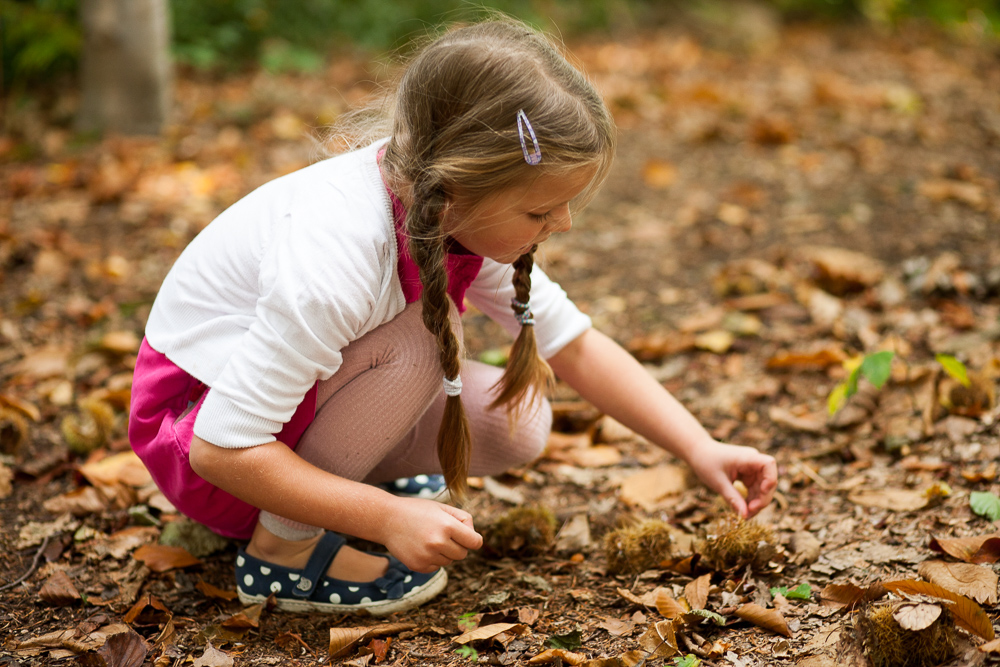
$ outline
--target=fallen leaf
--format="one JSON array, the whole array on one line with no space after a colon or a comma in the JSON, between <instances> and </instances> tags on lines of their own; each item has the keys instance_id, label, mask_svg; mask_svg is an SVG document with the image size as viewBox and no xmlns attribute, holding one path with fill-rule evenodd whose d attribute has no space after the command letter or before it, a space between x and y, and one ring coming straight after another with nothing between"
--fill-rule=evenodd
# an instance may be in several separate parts
<instances>
[{"instance_id":1,"label":"fallen leaf","mask_svg":"<svg viewBox=\"0 0 1000 667\"><path fill-rule=\"evenodd\" d=\"M414 629L416 625L412 623L390 623L374 626L369 626L340 628L336 627L330 629L329 657L331 660L341 658L349 654L353 647L365 639L395 635L401 632Z\"/></svg>"},{"instance_id":2,"label":"fallen leaf","mask_svg":"<svg viewBox=\"0 0 1000 667\"><path fill-rule=\"evenodd\" d=\"M520 489L509 487L491 477L483 477L482 480L484 490L495 498L502 501L515 506L523 506L526 501L523 493Z\"/></svg>"},{"instance_id":3,"label":"fallen leaf","mask_svg":"<svg viewBox=\"0 0 1000 667\"><path fill-rule=\"evenodd\" d=\"M969 505L973 512L988 519L993 522L1000 521L1000 497L988 492L979 492L973 491L970 495Z\"/></svg>"},{"instance_id":4,"label":"fallen leaf","mask_svg":"<svg viewBox=\"0 0 1000 667\"><path fill-rule=\"evenodd\" d=\"M982 645L978 648L981 652L995 654L1000 654L1000 638L997 638Z\"/></svg>"},{"instance_id":5,"label":"fallen leaf","mask_svg":"<svg viewBox=\"0 0 1000 667\"><path fill-rule=\"evenodd\" d=\"M22 375L37 380L58 376L65 376L68 372L70 355L72 351L69 346L61 345L49 345L37 349L16 363L11 370L14 375Z\"/></svg>"},{"instance_id":6,"label":"fallen leaf","mask_svg":"<svg viewBox=\"0 0 1000 667\"><path fill-rule=\"evenodd\" d=\"M14 474L12 470L1 461L0 462L0 500L8 498L13 491L13 486L12 482Z\"/></svg>"},{"instance_id":7,"label":"fallen leaf","mask_svg":"<svg viewBox=\"0 0 1000 667\"><path fill-rule=\"evenodd\" d=\"M676 180L678 171L675 165L668 162L657 159L648 159L644 165L642 171L642 177L647 186L656 189L664 189L670 187Z\"/></svg>"},{"instance_id":8,"label":"fallen leaf","mask_svg":"<svg viewBox=\"0 0 1000 667\"><path fill-rule=\"evenodd\" d=\"M617 637L629 636L634 632L635 626L635 622L612 618L606 618L596 626L605 630L610 634Z\"/></svg>"},{"instance_id":9,"label":"fallen leaf","mask_svg":"<svg viewBox=\"0 0 1000 667\"><path fill-rule=\"evenodd\" d=\"M48 578L39 591L39 596L47 603L54 606L66 606L82 598L80 594L66 572L61 570Z\"/></svg>"},{"instance_id":10,"label":"fallen leaf","mask_svg":"<svg viewBox=\"0 0 1000 667\"><path fill-rule=\"evenodd\" d=\"M140 667L144 664L149 648L145 640L137 633L131 629L127 631L109 636L104 644L97 652L104 660L108 667Z\"/></svg>"},{"instance_id":11,"label":"fallen leaf","mask_svg":"<svg viewBox=\"0 0 1000 667\"><path fill-rule=\"evenodd\" d=\"M647 653L647 659L663 659L674 655L679 651L675 634L674 621L664 620L651 625L639 639L639 644Z\"/></svg>"},{"instance_id":12,"label":"fallen leaf","mask_svg":"<svg viewBox=\"0 0 1000 667\"><path fill-rule=\"evenodd\" d=\"M135 603L125 615L122 620L131 625L159 625L166 622L173 617L172 613L157 597L147 593Z\"/></svg>"},{"instance_id":13,"label":"fallen leaf","mask_svg":"<svg viewBox=\"0 0 1000 667\"><path fill-rule=\"evenodd\" d=\"M655 605L658 612L667 619L671 620L680 617L688 611L677 601L670 595L666 588L656 588ZM688 599L689 604L691 599Z\"/></svg>"},{"instance_id":14,"label":"fallen leaf","mask_svg":"<svg viewBox=\"0 0 1000 667\"><path fill-rule=\"evenodd\" d=\"M685 587L685 597L692 610L704 609L707 602L710 586L711 573L708 573L688 583Z\"/></svg>"},{"instance_id":15,"label":"fallen leaf","mask_svg":"<svg viewBox=\"0 0 1000 667\"><path fill-rule=\"evenodd\" d=\"M0 395L0 405L12 408L22 413L33 421L37 422L41 420L41 413L39 409L35 404L10 394L5 393Z\"/></svg>"},{"instance_id":16,"label":"fallen leaf","mask_svg":"<svg viewBox=\"0 0 1000 667\"><path fill-rule=\"evenodd\" d=\"M75 516L84 516L102 512L108 508L108 503L94 486L82 486L67 493L45 500L42 505L46 510L55 514L62 514L67 512Z\"/></svg>"},{"instance_id":17,"label":"fallen leaf","mask_svg":"<svg viewBox=\"0 0 1000 667\"><path fill-rule=\"evenodd\" d=\"M899 580L901 581L885 582L884 587L891 592L899 594L906 593L927 595L952 601L954 604L949 606L949 610L952 614L957 624L976 635L988 641L994 639L994 633L992 622L980 606L971 599L931 583L912 580Z\"/></svg>"},{"instance_id":18,"label":"fallen leaf","mask_svg":"<svg viewBox=\"0 0 1000 667\"><path fill-rule=\"evenodd\" d=\"M840 247L815 246L798 249L799 254L808 262L812 264L816 272L816 283L829 293L840 296L850 292L873 286L880 282L884 274L884 267L879 261L867 255Z\"/></svg>"},{"instance_id":19,"label":"fallen leaf","mask_svg":"<svg viewBox=\"0 0 1000 667\"><path fill-rule=\"evenodd\" d=\"M621 484L620 498L623 502L641 507L649 511L654 511L661 502L668 497L678 495L687 489L686 472L682 467L666 464L644 470L628 477Z\"/></svg>"},{"instance_id":20,"label":"fallen leaf","mask_svg":"<svg viewBox=\"0 0 1000 667\"><path fill-rule=\"evenodd\" d=\"M621 463L623 456L618 448L610 445L594 445L589 447L568 449L557 452L550 453L548 458L554 460L572 464L582 468L594 468L614 466Z\"/></svg>"},{"instance_id":21,"label":"fallen leaf","mask_svg":"<svg viewBox=\"0 0 1000 667\"><path fill-rule=\"evenodd\" d=\"M561 551L582 552L591 546L592 540L588 516L585 512L571 517L560 529L556 536L556 550Z\"/></svg>"},{"instance_id":22,"label":"fallen leaf","mask_svg":"<svg viewBox=\"0 0 1000 667\"><path fill-rule=\"evenodd\" d=\"M209 640L202 655L194 661L193 667L234 667L234 659L226 653L214 647Z\"/></svg>"},{"instance_id":23,"label":"fallen leaf","mask_svg":"<svg viewBox=\"0 0 1000 667\"><path fill-rule=\"evenodd\" d=\"M80 473L92 484L99 487L122 484L136 488L140 488L152 482L152 478L142 462L132 450L108 456L94 463L87 463L80 467Z\"/></svg>"},{"instance_id":24,"label":"fallen leaf","mask_svg":"<svg viewBox=\"0 0 1000 667\"><path fill-rule=\"evenodd\" d=\"M786 427L792 430L810 433L821 433L825 431L827 427L826 420L817 416L803 415L797 415L789 410L778 406L771 406L768 411L768 416L773 423Z\"/></svg>"},{"instance_id":25,"label":"fallen leaf","mask_svg":"<svg viewBox=\"0 0 1000 667\"><path fill-rule=\"evenodd\" d=\"M942 608L939 604L921 603L903 603L897 607L893 613L893 617L903 629L911 631L920 631L926 629L938 619L942 612Z\"/></svg>"},{"instance_id":26,"label":"fallen leaf","mask_svg":"<svg viewBox=\"0 0 1000 667\"><path fill-rule=\"evenodd\" d=\"M851 610L859 605L879 599L886 594L886 590L880 582L876 582L864 588L853 584L828 584L820 593L821 603L825 606L836 608L846 608Z\"/></svg>"},{"instance_id":27,"label":"fallen leaf","mask_svg":"<svg viewBox=\"0 0 1000 667\"><path fill-rule=\"evenodd\" d=\"M524 634L529 631L526 625L518 623L496 623L474 629L461 635L452 641L464 645L476 641L491 639L503 633L511 632L517 634Z\"/></svg>"},{"instance_id":28,"label":"fallen leaf","mask_svg":"<svg viewBox=\"0 0 1000 667\"><path fill-rule=\"evenodd\" d=\"M918 574L923 578L932 583L957 593L971 598L978 603L992 605L998 602L998 585L1000 579L992 569L978 565L966 563L949 563L942 561L925 561L919 565Z\"/></svg>"},{"instance_id":29,"label":"fallen leaf","mask_svg":"<svg viewBox=\"0 0 1000 667\"><path fill-rule=\"evenodd\" d=\"M922 492L905 489L887 489L860 489L852 491L848 496L849 500L858 505L903 512L910 511L915 511L926 507L930 499Z\"/></svg>"},{"instance_id":30,"label":"fallen leaf","mask_svg":"<svg viewBox=\"0 0 1000 667\"><path fill-rule=\"evenodd\" d=\"M583 664L588 659L584 655L572 652L565 649L550 648L533 657L528 660L528 664L545 664L557 662L574 666Z\"/></svg>"},{"instance_id":31,"label":"fallen leaf","mask_svg":"<svg viewBox=\"0 0 1000 667\"><path fill-rule=\"evenodd\" d=\"M234 590L224 590L202 580L199 580L195 587L209 598L223 599L224 600L231 601L237 598L239 594Z\"/></svg>"},{"instance_id":32,"label":"fallen leaf","mask_svg":"<svg viewBox=\"0 0 1000 667\"><path fill-rule=\"evenodd\" d=\"M121 354L136 353L139 349L141 341L135 332L129 330L107 332L101 339L99 345L100 348L107 351Z\"/></svg>"},{"instance_id":33,"label":"fallen leaf","mask_svg":"<svg viewBox=\"0 0 1000 667\"><path fill-rule=\"evenodd\" d=\"M735 341L735 336L731 332L724 330L714 330L697 335L694 340L695 348L708 351L718 354L724 354L729 351Z\"/></svg>"},{"instance_id":34,"label":"fallen leaf","mask_svg":"<svg viewBox=\"0 0 1000 667\"><path fill-rule=\"evenodd\" d=\"M816 349L803 351L782 351L777 353L768 360L766 366L767 370L786 370L801 369L806 370L815 369L820 370L843 364L849 357L840 347L827 345Z\"/></svg>"},{"instance_id":35,"label":"fallen leaf","mask_svg":"<svg viewBox=\"0 0 1000 667\"><path fill-rule=\"evenodd\" d=\"M179 569L201 564L201 561L182 548L157 544L152 545L145 545L136 550L133 555L135 559L145 563L153 572L163 572L173 569Z\"/></svg>"},{"instance_id":36,"label":"fallen leaf","mask_svg":"<svg viewBox=\"0 0 1000 667\"><path fill-rule=\"evenodd\" d=\"M766 609L754 603L747 603L738 608L735 613L740 618L763 628L787 637L791 637L791 633L783 616L775 610L771 609Z\"/></svg>"},{"instance_id":37,"label":"fallen leaf","mask_svg":"<svg viewBox=\"0 0 1000 667\"><path fill-rule=\"evenodd\" d=\"M991 564L1000 561L1000 534L993 533L987 535L959 538L933 538L928 546L933 550L945 553L966 562L979 564L986 563Z\"/></svg>"}]
</instances>

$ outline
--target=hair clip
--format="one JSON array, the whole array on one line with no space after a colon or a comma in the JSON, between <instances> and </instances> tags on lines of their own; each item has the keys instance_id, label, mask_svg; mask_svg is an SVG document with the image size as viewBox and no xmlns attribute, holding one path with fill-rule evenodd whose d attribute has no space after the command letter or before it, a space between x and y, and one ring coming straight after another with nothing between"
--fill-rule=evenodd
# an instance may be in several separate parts
<instances>
[{"instance_id":1,"label":"hair clip","mask_svg":"<svg viewBox=\"0 0 1000 667\"><path fill-rule=\"evenodd\" d=\"M523 109L517 111L516 117L519 137L525 161L530 165L536 165L540 163L541 159L541 153L539 144L534 130ZM533 151L529 152L525 138L525 126L530 137L533 147Z\"/></svg>"},{"instance_id":2,"label":"hair clip","mask_svg":"<svg viewBox=\"0 0 1000 667\"><path fill-rule=\"evenodd\" d=\"M443 386L445 394L450 397L460 396L463 387L461 378L459 374L455 379L450 380L445 376L443 379Z\"/></svg>"}]
</instances>

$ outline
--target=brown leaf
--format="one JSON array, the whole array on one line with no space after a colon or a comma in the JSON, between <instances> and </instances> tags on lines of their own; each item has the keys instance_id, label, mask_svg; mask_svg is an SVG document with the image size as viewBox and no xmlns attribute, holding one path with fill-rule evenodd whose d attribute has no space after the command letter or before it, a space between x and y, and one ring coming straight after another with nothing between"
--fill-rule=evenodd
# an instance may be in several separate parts
<instances>
[{"instance_id":1,"label":"brown leaf","mask_svg":"<svg viewBox=\"0 0 1000 667\"><path fill-rule=\"evenodd\" d=\"M208 597L230 601L236 599L238 595L235 590L224 590L202 580L199 580L196 585L196 588Z\"/></svg>"},{"instance_id":2,"label":"brown leaf","mask_svg":"<svg viewBox=\"0 0 1000 667\"><path fill-rule=\"evenodd\" d=\"M981 564L985 563L989 564L996 563L1000 558L1000 534L994 533L980 536L959 538L933 538L929 545L932 550L942 552L969 563Z\"/></svg>"},{"instance_id":3,"label":"brown leaf","mask_svg":"<svg viewBox=\"0 0 1000 667\"><path fill-rule=\"evenodd\" d=\"M783 616L775 610L771 609L766 609L754 603L749 603L743 605L735 611L737 616L758 626L776 633L781 634L787 637L791 637L791 633Z\"/></svg>"},{"instance_id":4,"label":"brown leaf","mask_svg":"<svg viewBox=\"0 0 1000 667\"><path fill-rule=\"evenodd\" d=\"M966 563L947 563L943 561L925 561L919 565L918 574L929 582L973 599L978 603L992 605L998 602L998 585L1000 579L992 569L978 565Z\"/></svg>"},{"instance_id":5,"label":"brown leaf","mask_svg":"<svg viewBox=\"0 0 1000 667\"><path fill-rule=\"evenodd\" d=\"M124 616L123 620L130 625L159 625L172 618L173 614L158 598L150 594L146 594L140 598Z\"/></svg>"},{"instance_id":6,"label":"brown leaf","mask_svg":"<svg viewBox=\"0 0 1000 667\"><path fill-rule=\"evenodd\" d=\"M609 445L595 445L584 448L575 448L551 453L548 458L584 468L595 468L612 466L620 464L623 458L619 448Z\"/></svg>"},{"instance_id":7,"label":"brown leaf","mask_svg":"<svg viewBox=\"0 0 1000 667\"><path fill-rule=\"evenodd\" d=\"M230 630L244 630L252 628L259 628L261 615L267 603L267 601L249 606L237 613L222 621L221 626Z\"/></svg>"},{"instance_id":8,"label":"brown leaf","mask_svg":"<svg viewBox=\"0 0 1000 667\"><path fill-rule=\"evenodd\" d=\"M141 341L134 331L128 330L107 332L101 339L99 345L101 349L111 352L122 354L138 352Z\"/></svg>"},{"instance_id":9,"label":"brown leaf","mask_svg":"<svg viewBox=\"0 0 1000 667\"><path fill-rule=\"evenodd\" d=\"M0 460L0 500L7 498L13 493L13 485L12 483L14 475L13 471Z\"/></svg>"},{"instance_id":10,"label":"brown leaf","mask_svg":"<svg viewBox=\"0 0 1000 667\"><path fill-rule=\"evenodd\" d=\"M680 617L689 611L671 596L667 589L662 587L656 589L655 606L659 613L667 619L671 620ZM688 598L689 604L692 604L690 598Z\"/></svg>"},{"instance_id":11,"label":"brown leaf","mask_svg":"<svg viewBox=\"0 0 1000 667\"><path fill-rule=\"evenodd\" d=\"M968 598L931 583L912 580L902 580L884 583L885 588L896 594L904 593L929 595L954 602L949 608L957 624L976 635L988 641L994 639L994 631L991 621L981 607L972 600Z\"/></svg>"},{"instance_id":12,"label":"brown leaf","mask_svg":"<svg viewBox=\"0 0 1000 667\"><path fill-rule=\"evenodd\" d=\"M43 501L43 507L54 514L60 514L69 513L75 516L84 516L102 512L108 508L108 503L94 486L83 486L69 492Z\"/></svg>"},{"instance_id":13,"label":"brown leaf","mask_svg":"<svg viewBox=\"0 0 1000 667\"><path fill-rule=\"evenodd\" d=\"M919 510L927 506L929 498L923 493L906 489L885 489L859 489L851 492L848 497L850 501L858 505L903 512Z\"/></svg>"},{"instance_id":14,"label":"brown leaf","mask_svg":"<svg viewBox=\"0 0 1000 667\"><path fill-rule=\"evenodd\" d=\"M0 394L0 405L8 407L18 411L22 413L33 421L37 422L41 420L41 413L38 407L34 404L11 394Z\"/></svg>"},{"instance_id":15,"label":"brown leaf","mask_svg":"<svg viewBox=\"0 0 1000 667\"><path fill-rule=\"evenodd\" d=\"M140 667L144 664L149 648L145 640L133 630L129 629L128 631L109 636L104 645L96 652L104 658L107 667Z\"/></svg>"},{"instance_id":16,"label":"brown leaf","mask_svg":"<svg viewBox=\"0 0 1000 667\"><path fill-rule=\"evenodd\" d=\"M68 371L69 358L72 351L69 346L61 345L49 345L37 349L17 362L11 370L16 375L23 375L35 380L39 380L57 376L65 376Z\"/></svg>"},{"instance_id":17,"label":"brown leaf","mask_svg":"<svg viewBox=\"0 0 1000 667\"><path fill-rule=\"evenodd\" d=\"M234 667L234 659L226 653L214 647L209 640L202 655L193 663L193 667Z\"/></svg>"},{"instance_id":18,"label":"brown leaf","mask_svg":"<svg viewBox=\"0 0 1000 667\"><path fill-rule=\"evenodd\" d=\"M389 623L381 625L340 628L330 628L329 656L331 660L344 657L350 653L353 647L365 639L370 638L382 637L394 635L407 630L411 630L417 626L412 623Z\"/></svg>"},{"instance_id":19,"label":"brown leaf","mask_svg":"<svg viewBox=\"0 0 1000 667\"><path fill-rule=\"evenodd\" d=\"M142 462L132 450L109 456L95 462L86 464L80 467L80 473L92 484L99 487L120 484L136 488L140 488L152 482L152 478Z\"/></svg>"},{"instance_id":20,"label":"brown leaf","mask_svg":"<svg viewBox=\"0 0 1000 667\"><path fill-rule=\"evenodd\" d=\"M605 630L610 634L617 637L630 636L633 632L635 628L635 622L630 620L624 620L613 618L606 618L596 626Z\"/></svg>"},{"instance_id":21,"label":"brown leaf","mask_svg":"<svg viewBox=\"0 0 1000 667\"><path fill-rule=\"evenodd\" d=\"M853 609L859 605L879 599L886 594L886 589L878 582L876 582L865 588L850 583L846 584L829 584L820 592L821 604L828 607Z\"/></svg>"},{"instance_id":22,"label":"brown leaf","mask_svg":"<svg viewBox=\"0 0 1000 667\"><path fill-rule=\"evenodd\" d=\"M687 489L687 482L686 471L679 466L664 464L654 468L650 468L626 478L621 484L620 497L623 502L641 507L649 511L654 511L660 503L669 497L678 495Z\"/></svg>"},{"instance_id":23,"label":"brown leaf","mask_svg":"<svg viewBox=\"0 0 1000 667\"><path fill-rule=\"evenodd\" d=\"M848 355L839 347L827 345L820 348L808 351L780 351L768 360L766 366L768 370L816 369L821 370L833 366L838 366L848 359Z\"/></svg>"},{"instance_id":24,"label":"brown leaf","mask_svg":"<svg viewBox=\"0 0 1000 667\"><path fill-rule=\"evenodd\" d=\"M711 572L692 581L685 586L685 597L692 610L697 610L704 609L707 602L710 586Z\"/></svg>"},{"instance_id":25,"label":"brown leaf","mask_svg":"<svg viewBox=\"0 0 1000 667\"><path fill-rule=\"evenodd\" d=\"M48 578L39 591L39 596L47 603L54 606L65 606L73 603L81 598L80 594L66 572L60 570Z\"/></svg>"},{"instance_id":26,"label":"brown leaf","mask_svg":"<svg viewBox=\"0 0 1000 667\"><path fill-rule=\"evenodd\" d=\"M982 645L978 648L981 652L995 654L1000 654L1000 638L997 638Z\"/></svg>"},{"instance_id":27,"label":"brown leaf","mask_svg":"<svg viewBox=\"0 0 1000 667\"><path fill-rule=\"evenodd\" d=\"M938 619L942 612L942 608L939 604L921 603L905 603L898 606L893 613L893 617L903 629L911 631L920 631L926 629Z\"/></svg>"},{"instance_id":28,"label":"brown leaf","mask_svg":"<svg viewBox=\"0 0 1000 667\"><path fill-rule=\"evenodd\" d=\"M790 429L794 431L798 431L810 433L821 433L827 430L826 420L814 415L798 415L787 409L777 406L770 406L768 413L769 419L776 424Z\"/></svg>"},{"instance_id":29,"label":"brown leaf","mask_svg":"<svg viewBox=\"0 0 1000 667\"><path fill-rule=\"evenodd\" d=\"M674 621L664 620L651 625L639 639L639 644L648 654L647 659L657 659L666 658L674 655L679 651L675 634Z\"/></svg>"},{"instance_id":30,"label":"brown leaf","mask_svg":"<svg viewBox=\"0 0 1000 667\"><path fill-rule=\"evenodd\" d=\"M880 282L884 274L884 267L879 261L867 255L842 248L825 246L814 246L800 249L800 253L804 259L812 264L816 272L816 282L829 293L839 296L852 291L870 287Z\"/></svg>"},{"instance_id":31,"label":"brown leaf","mask_svg":"<svg viewBox=\"0 0 1000 667\"><path fill-rule=\"evenodd\" d=\"M463 634L452 640L460 644L467 644L476 641L492 639L503 633L511 633L520 635L528 632L530 630L525 625L518 623L495 623L474 629Z\"/></svg>"},{"instance_id":32,"label":"brown leaf","mask_svg":"<svg viewBox=\"0 0 1000 667\"><path fill-rule=\"evenodd\" d=\"M528 660L528 664L546 664L559 661L560 664L565 664L577 666L583 664L587 660L586 656L563 649L556 649L548 649Z\"/></svg>"},{"instance_id":33,"label":"brown leaf","mask_svg":"<svg viewBox=\"0 0 1000 667\"><path fill-rule=\"evenodd\" d=\"M142 546L134 552L133 557L144 563L155 572L163 572L173 569L179 569L201 564L201 561L193 556L186 550L181 547L176 547L157 544Z\"/></svg>"}]
</instances>

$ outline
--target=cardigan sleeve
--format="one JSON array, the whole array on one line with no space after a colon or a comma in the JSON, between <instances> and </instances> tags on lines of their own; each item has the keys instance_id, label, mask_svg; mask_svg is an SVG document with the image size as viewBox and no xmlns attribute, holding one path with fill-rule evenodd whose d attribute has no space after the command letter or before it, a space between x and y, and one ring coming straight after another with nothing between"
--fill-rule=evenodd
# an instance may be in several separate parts
<instances>
[{"instance_id":1,"label":"cardigan sleeve","mask_svg":"<svg viewBox=\"0 0 1000 667\"><path fill-rule=\"evenodd\" d=\"M530 306L535 320L535 332L540 356L546 359L550 358L592 326L591 318L580 311L559 285L551 280L536 263L531 274ZM511 265L498 263L484 258L483 267L465 295L481 311L499 324L514 337L519 331L520 327L509 304L516 293L512 282L513 270Z\"/></svg>"}]
</instances>

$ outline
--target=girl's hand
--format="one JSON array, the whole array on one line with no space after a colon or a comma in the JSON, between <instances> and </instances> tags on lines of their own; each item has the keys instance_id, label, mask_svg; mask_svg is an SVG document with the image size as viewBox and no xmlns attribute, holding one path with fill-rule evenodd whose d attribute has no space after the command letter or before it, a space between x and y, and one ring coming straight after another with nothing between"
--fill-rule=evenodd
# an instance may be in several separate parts
<instances>
[{"instance_id":1,"label":"girl's hand","mask_svg":"<svg viewBox=\"0 0 1000 667\"><path fill-rule=\"evenodd\" d=\"M774 458L751 447L731 445L712 440L709 444L693 451L689 463L702 482L721 495L742 518L751 518L771 502L777 483L777 470ZM746 501L732 483L740 479L748 490Z\"/></svg>"},{"instance_id":2,"label":"girl's hand","mask_svg":"<svg viewBox=\"0 0 1000 667\"><path fill-rule=\"evenodd\" d=\"M472 516L464 511L432 500L405 498L400 498L390 506L391 514L384 523L384 536L381 541L395 557L408 567L418 572L428 573L466 557L468 550L481 548L483 537L474 529Z\"/></svg>"}]
</instances>

